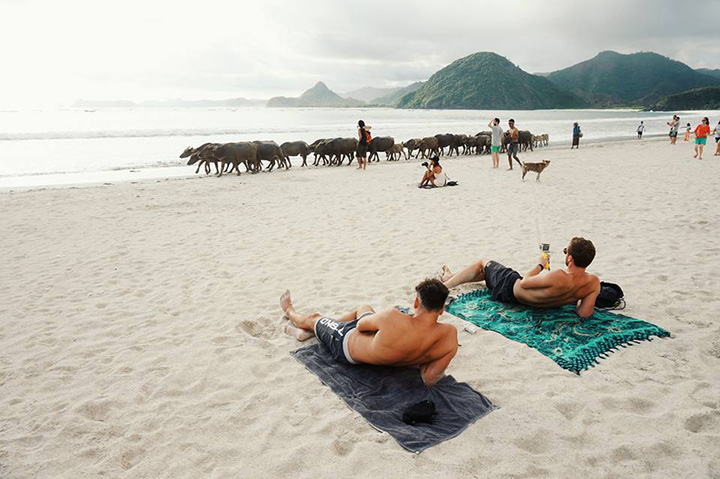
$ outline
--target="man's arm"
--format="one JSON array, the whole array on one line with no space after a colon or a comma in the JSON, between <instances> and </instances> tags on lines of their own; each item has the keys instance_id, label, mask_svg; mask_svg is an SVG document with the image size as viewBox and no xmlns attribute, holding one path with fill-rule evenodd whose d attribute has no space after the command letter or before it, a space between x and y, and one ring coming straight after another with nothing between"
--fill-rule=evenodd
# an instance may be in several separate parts
<instances>
[{"instance_id":1,"label":"man's arm","mask_svg":"<svg viewBox=\"0 0 720 479\"><path fill-rule=\"evenodd\" d=\"M599 287L590 294L579 301L576 307L576 312L580 317L585 318L592 316L594 310L595 302L599 294L600 290L599 285L597 286Z\"/></svg>"},{"instance_id":2,"label":"man's arm","mask_svg":"<svg viewBox=\"0 0 720 479\"><path fill-rule=\"evenodd\" d=\"M376 314L369 315L359 320L357 324L357 330L361 332L372 333L379 331L382 322L385 316L381 313L374 313Z\"/></svg>"},{"instance_id":3,"label":"man's arm","mask_svg":"<svg viewBox=\"0 0 720 479\"><path fill-rule=\"evenodd\" d=\"M427 387L431 387L443 377L444 372L457 352L457 342L452 350L442 357L429 363L420 366L420 372L424 383Z\"/></svg>"}]
</instances>

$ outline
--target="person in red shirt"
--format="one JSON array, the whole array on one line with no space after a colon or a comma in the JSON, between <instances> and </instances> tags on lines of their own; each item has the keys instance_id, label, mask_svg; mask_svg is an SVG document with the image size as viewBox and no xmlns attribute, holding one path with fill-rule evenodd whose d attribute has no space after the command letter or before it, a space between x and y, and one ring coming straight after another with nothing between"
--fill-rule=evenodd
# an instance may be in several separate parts
<instances>
[{"instance_id":1,"label":"person in red shirt","mask_svg":"<svg viewBox=\"0 0 720 479\"><path fill-rule=\"evenodd\" d=\"M709 119L706 116L694 130L695 136L695 153L694 158L702 159L703 150L705 145L707 141L707 138L710 133Z\"/></svg>"}]
</instances>

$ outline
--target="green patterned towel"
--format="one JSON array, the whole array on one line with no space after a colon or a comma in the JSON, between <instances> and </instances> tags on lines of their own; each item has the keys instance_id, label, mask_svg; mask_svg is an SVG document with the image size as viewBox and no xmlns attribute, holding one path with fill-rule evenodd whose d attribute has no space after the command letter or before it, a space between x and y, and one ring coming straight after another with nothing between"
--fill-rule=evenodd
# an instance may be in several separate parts
<instances>
[{"instance_id":1,"label":"green patterned towel","mask_svg":"<svg viewBox=\"0 0 720 479\"><path fill-rule=\"evenodd\" d=\"M578 317L573 306L541 310L518 305L505 304L492 300L489 290L481 289L463 295L453 300L445 309L449 313L487 330L495 331L512 340L526 344L553 360L560 366L577 374L595 365L597 358L605 358L607 353L621 346L643 340L651 340L651 336L664 337L670 336L669 332L650 323L620 314L596 310L591 318L583 319Z\"/></svg>"}]
</instances>

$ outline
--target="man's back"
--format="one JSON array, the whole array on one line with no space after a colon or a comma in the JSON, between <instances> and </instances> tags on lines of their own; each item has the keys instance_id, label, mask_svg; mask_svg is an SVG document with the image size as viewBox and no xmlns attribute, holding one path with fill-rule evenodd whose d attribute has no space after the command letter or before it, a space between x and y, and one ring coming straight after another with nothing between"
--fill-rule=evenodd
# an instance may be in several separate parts
<instances>
[{"instance_id":1,"label":"man's back","mask_svg":"<svg viewBox=\"0 0 720 479\"><path fill-rule=\"evenodd\" d=\"M359 322L357 331L349 340L349 351L354 360L362 363L382 365L421 365L436 361L457 350L457 331L452 325L439 323L425 319L416 318L402 313L395 309L390 309L368 316ZM363 322L372 326L364 327Z\"/></svg>"},{"instance_id":2,"label":"man's back","mask_svg":"<svg viewBox=\"0 0 720 479\"><path fill-rule=\"evenodd\" d=\"M523 288L522 281L518 281L513 290L517 300L524 304L544 308L572 304L598 293L600 289L600 282L597 276L583 272L575 273L569 273L560 269L547 273L546 282L547 286L543 287Z\"/></svg>"}]
</instances>

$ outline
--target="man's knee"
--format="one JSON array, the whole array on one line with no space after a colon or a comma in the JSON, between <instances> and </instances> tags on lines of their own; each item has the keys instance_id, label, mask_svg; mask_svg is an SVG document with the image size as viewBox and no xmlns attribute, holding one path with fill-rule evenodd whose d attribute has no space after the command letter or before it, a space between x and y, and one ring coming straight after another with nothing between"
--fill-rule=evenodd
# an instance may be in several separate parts
<instances>
[{"instance_id":1,"label":"man's knee","mask_svg":"<svg viewBox=\"0 0 720 479\"><path fill-rule=\"evenodd\" d=\"M478 272L479 273L484 273L485 268L490 259L484 257L479 260L476 264Z\"/></svg>"}]
</instances>

